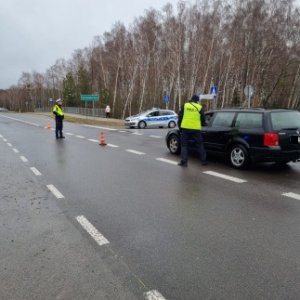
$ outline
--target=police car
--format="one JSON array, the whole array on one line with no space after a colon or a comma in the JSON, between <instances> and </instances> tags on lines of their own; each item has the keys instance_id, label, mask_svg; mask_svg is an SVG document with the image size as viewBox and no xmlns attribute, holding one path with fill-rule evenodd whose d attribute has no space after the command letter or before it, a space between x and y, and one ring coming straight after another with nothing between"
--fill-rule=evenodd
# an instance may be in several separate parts
<instances>
[{"instance_id":1,"label":"police car","mask_svg":"<svg viewBox=\"0 0 300 300\"><path fill-rule=\"evenodd\" d=\"M131 128L138 128L142 129L147 127L148 128L154 128L154 127L158 128L167 127L172 128L176 127L178 119L178 116L175 111L171 110L163 109L151 109L136 115L131 116L126 118L125 121L125 126Z\"/></svg>"}]
</instances>

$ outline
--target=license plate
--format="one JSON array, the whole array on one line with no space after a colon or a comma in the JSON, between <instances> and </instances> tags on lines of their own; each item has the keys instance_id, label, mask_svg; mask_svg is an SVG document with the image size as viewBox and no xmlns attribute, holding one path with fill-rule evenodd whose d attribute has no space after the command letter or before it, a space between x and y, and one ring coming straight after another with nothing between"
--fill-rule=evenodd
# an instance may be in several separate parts
<instances>
[{"instance_id":1,"label":"license plate","mask_svg":"<svg viewBox=\"0 0 300 300\"><path fill-rule=\"evenodd\" d=\"M300 144L300 136L292 136L291 139L291 143L296 144Z\"/></svg>"}]
</instances>

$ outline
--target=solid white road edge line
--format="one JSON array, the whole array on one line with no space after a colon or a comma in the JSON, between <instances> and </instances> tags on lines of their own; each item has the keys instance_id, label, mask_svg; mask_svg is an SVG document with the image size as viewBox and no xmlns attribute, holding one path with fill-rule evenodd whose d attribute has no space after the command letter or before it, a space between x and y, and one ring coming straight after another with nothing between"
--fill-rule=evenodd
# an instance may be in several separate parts
<instances>
[{"instance_id":1,"label":"solid white road edge line","mask_svg":"<svg viewBox=\"0 0 300 300\"><path fill-rule=\"evenodd\" d=\"M31 125L38 127L41 125L34 123L22 120L15 118L2 115L0 116L10 119L15 120L19 122Z\"/></svg>"},{"instance_id":2,"label":"solid white road edge line","mask_svg":"<svg viewBox=\"0 0 300 300\"><path fill-rule=\"evenodd\" d=\"M156 290L153 290L149 291L145 293L144 292L144 297L148 300L167 300Z\"/></svg>"},{"instance_id":3,"label":"solid white road edge line","mask_svg":"<svg viewBox=\"0 0 300 300\"><path fill-rule=\"evenodd\" d=\"M11 149L16 153L19 153L19 151L15 148Z\"/></svg>"},{"instance_id":4,"label":"solid white road edge line","mask_svg":"<svg viewBox=\"0 0 300 300\"><path fill-rule=\"evenodd\" d=\"M172 160L161 158L156 158L156 160L171 164L176 165L177 165L177 162L176 162Z\"/></svg>"},{"instance_id":5,"label":"solid white road edge line","mask_svg":"<svg viewBox=\"0 0 300 300\"><path fill-rule=\"evenodd\" d=\"M132 153L140 155L144 155L145 153L130 149L126 149L126 151Z\"/></svg>"},{"instance_id":6,"label":"solid white road edge line","mask_svg":"<svg viewBox=\"0 0 300 300\"><path fill-rule=\"evenodd\" d=\"M31 171L37 176L41 176L42 174L34 167L30 167Z\"/></svg>"},{"instance_id":7,"label":"solid white road edge line","mask_svg":"<svg viewBox=\"0 0 300 300\"><path fill-rule=\"evenodd\" d=\"M283 193L282 195L284 196L298 200L300 200L300 194L295 194L297 193L288 192L290 193Z\"/></svg>"},{"instance_id":8,"label":"solid white road edge line","mask_svg":"<svg viewBox=\"0 0 300 300\"><path fill-rule=\"evenodd\" d=\"M100 246L110 243L109 242L94 226L93 226L82 214L81 216L77 216L76 219L81 225Z\"/></svg>"},{"instance_id":9,"label":"solid white road edge line","mask_svg":"<svg viewBox=\"0 0 300 300\"><path fill-rule=\"evenodd\" d=\"M27 158L23 156L20 156L20 159L24 162L28 162Z\"/></svg>"},{"instance_id":10,"label":"solid white road edge line","mask_svg":"<svg viewBox=\"0 0 300 300\"><path fill-rule=\"evenodd\" d=\"M47 185L47 187L53 194L57 199L61 199L65 197L58 191L54 185L50 184L51 185Z\"/></svg>"},{"instance_id":11,"label":"solid white road edge line","mask_svg":"<svg viewBox=\"0 0 300 300\"><path fill-rule=\"evenodd\" d=\"M234 177L219 173L211 171L205 171L202 173L217 177L232 181L238 183L243 183L248 181L241 179Z\"/></svg>"}]
</instances>

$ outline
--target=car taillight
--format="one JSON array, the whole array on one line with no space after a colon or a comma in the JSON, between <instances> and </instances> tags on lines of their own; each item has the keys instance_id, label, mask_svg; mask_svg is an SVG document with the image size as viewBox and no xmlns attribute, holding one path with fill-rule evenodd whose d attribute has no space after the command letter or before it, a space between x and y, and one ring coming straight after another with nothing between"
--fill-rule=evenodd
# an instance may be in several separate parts
<instances>
[{"instance_id":1,"label":"car taillight","mask_svg":"<svg viewBox=\"0 0 300 300\"><path fill-rule=\"evenodd\" d=\"M279 137L277 133L265 133L264 136L264 146L278 146L279 144Z\"/></svg>"}]
</instances>

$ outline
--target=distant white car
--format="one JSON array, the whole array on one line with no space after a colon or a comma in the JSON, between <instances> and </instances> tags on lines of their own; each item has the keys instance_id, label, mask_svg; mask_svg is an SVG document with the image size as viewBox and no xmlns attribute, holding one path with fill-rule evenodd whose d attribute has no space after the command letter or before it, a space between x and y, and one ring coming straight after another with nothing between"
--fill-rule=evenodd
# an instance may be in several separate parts
<instances>
[{"instance_id":1,"label":"distant white car","mask_svg":"<svg viewBox=\"0 0 300 300\"><path fill-rule=\"evenodd\" d=\"M167 127L172 128L176 127L178 119L178 116L175 111L171 110L163 109L151 109L136 115L131 116L126 118L125 121L125 125L126 127L135 128L154 128L154 127L158 128Z\"/></svg>"},{"instance_id":2,"label":"distant white car","mask_svg":"<svg viewBox=\"0 0 300 300\"><path fill-rule=\"evenodd\" d=\"M8 110L6 108L0 107L0 112L8 112Z\"/></svg>"}]
</instances>

